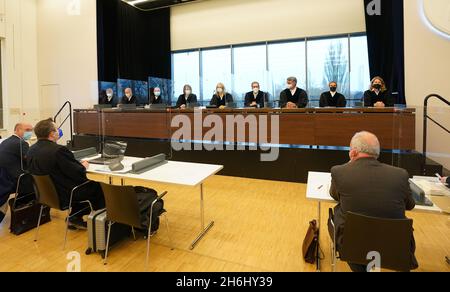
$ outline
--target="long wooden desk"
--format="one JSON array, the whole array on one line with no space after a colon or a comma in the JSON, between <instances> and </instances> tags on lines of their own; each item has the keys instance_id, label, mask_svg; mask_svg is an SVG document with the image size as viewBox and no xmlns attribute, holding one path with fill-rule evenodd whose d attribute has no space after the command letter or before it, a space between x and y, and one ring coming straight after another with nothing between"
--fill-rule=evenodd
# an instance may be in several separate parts
<instances>
[{"instance_id":1,"label":"long wooden desk","mask_svg":"<svg viewBox=\"0 0 450 292\"><path fill-rule=\"evenodd\" d=\"M280 125L279 140L278 144L297 145L338 146L348 146L349 142L354 134L359 131L371 131L379 137L383 149L415 150L416 109L404 109L386 108L382 109L368 108L348 108L344 109L328 108L320 109L312 108L291 110L281 109L202 109L202 117L203 121L210 115L217 115L224 121L230 117L242 116L245 118L255 116L258 120L260 115L267 116L268 124L268 143L272 142L270 122L273 115L278 116ZM101 135L112 137L157 139L169 140L177 129L170 127L172 119L179 115L187 116L193 125L194 117L194 110L149 110L143 109L127 110L107 109L100 113L93 110L74 110L74 117L75 133L81 135ZM225 142L254 143L259 141L248 140L248 125L246 139L242 140L236 138L237 128L236 126L234 142L230 140L224 131L224 140L215 142ZM202 131L203 135L211 129L204 127Z\"/></svg>"}]
</instances>

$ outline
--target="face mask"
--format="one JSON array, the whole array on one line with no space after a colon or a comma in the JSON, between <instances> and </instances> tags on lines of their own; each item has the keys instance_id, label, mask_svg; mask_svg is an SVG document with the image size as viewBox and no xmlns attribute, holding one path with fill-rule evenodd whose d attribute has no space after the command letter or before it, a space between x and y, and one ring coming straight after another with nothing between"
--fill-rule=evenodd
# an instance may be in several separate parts
<instances>
[{"instance_id":1,"label":"face mask","mask_svg":"<svg viewBox=\"0 0 450 292\"><path fill-rule=\"evenodd\" d=\"M187 96L191 95L192 91L191 93L191 90L187 90L185 91L185 95L187 95Z\"/></svg>"},{"instance_id":2,"label":"face mask","mask_svg":"<svg viewBox=\"0 0 450 292\"><path fill-rule=\"evenodd\" d=\"M330 91L332 92L336 92L337 91L337 87L330 87Z\"/></svg>"},{"instance_id":3,"label":"face mask","mask_svg":"<svg viewBox=\"0 0 450 292\"><path fill-rule=\"evenodd\" d=\"M161 94L161 92L155 91L154 93L156 97L159 97Z\"/></svg>"},{"instance_id":4,"label":"face mask","mask_svg":"<svg viewBox=\"0 0 450 292\"><path fill-rule=\"evenodd\" d=\"M382 89L382 85L380 84L375 84L373 87L377 90L381 90Z\"/></svg>"},{"instance_id":5,"label":"face mask","mask_svg":"<svg viewBox=\"0 0 450 292\"><path fill-rule=\"evenodd\" d=\"M254 94L258 94L259 93L259 89L258 88L254 88L253 91Z\"/></svg>"},{"instance_id":6,"label":"face mask","mask_svg":"<svg viewBox=\"0 0 450 292\"><path fill-rule=\"evenodd\" d=\"M107 93L107 97L110 98L114 97L113 96L113 94L111 93Z\"/></svg>"},{"instance_id":7,"label":"face mask","mask_svg":"<svg viewBox=\"0 0 450 292\"><path fill-rule=\"evenodd\" d=\"M32 138L33 132L30 131L29 133L28 131L24 133L24 135L23 139L26 141L28 141Z\"/></svg>"},{"instance_id":8,"label":"face mask","mask_svg":"<svg viewBox=\"0 0 450 292\"><path fill-rule=\"evenodd\" d=\"M63 130L59 128L58 127L56 141L60 140L64 135Z\"/></svg>"},{"instance_id":9,"label":"face mask","mask_svg":"<svg viewBox=\"0 0 450 292\"><path fill-rule=\"evenodd\" d=\"M217 88L217 93L220 93L218 94L223 93L223 89L221 88Z\"/></svg>"}]
</instances>

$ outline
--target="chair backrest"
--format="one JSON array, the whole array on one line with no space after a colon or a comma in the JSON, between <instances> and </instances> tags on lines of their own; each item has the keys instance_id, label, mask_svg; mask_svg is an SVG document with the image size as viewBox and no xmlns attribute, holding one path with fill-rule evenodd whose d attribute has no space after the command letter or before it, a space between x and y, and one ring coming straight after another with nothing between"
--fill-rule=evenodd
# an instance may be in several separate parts
<instances>
[{"instance_id":1,"label":"chair backrest","mask_svg":"<svg viewBox=\"0 0 450 292\"><path fill-rule=\"evenodd\" d=\"M107 220L110 221L127 225L138 228L142 228L140 216L140 210L136 192L135 192L133 187L129 186L115 186L107 184L102 183L101 186L104 194L107 212Z\"/></svg>"},{"instance_id":2,"label":"chair backrest","mask_svg":"<svg viewBox=\"0 0 450 292\"><path fill-rule=\"evenodd\" d=\"M53 181L50 176L41 176L33 175L34 187L37 198L39 203L47 206L54 209L61 210L60 200Z\"/></svg>"},{"instance_id":3,"label":"chair backrest","mask_svg":"<svg viewBox=\"0 0 450 292\"><path fill-rule=\"evenodd\" d=\"M413 221L410 219L383 219L370 217L348 212L345 223L343 237L343 245L340 252L341 260L352 263L366 265L373 259L367 259L369 252L378 252L381 257L381 268L397 271L410 271L412 264L412 259L411 250L413 235Z\"/></svg>"}]
</instances>

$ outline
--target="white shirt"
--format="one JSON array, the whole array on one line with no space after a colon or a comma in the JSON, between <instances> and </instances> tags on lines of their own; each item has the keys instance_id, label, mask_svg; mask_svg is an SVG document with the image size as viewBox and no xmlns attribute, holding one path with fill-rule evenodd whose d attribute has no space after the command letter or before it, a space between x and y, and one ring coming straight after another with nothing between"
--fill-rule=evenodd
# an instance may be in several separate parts
<instances>
[{"instance_id":1,"label":"white shirt","mask_svg":"<svg viewBox=\"0 0 450 292\"><path fill-rule=\"evenodd\" d=\"M292 91L292 89L290 90L292 95L293 96L294 96L297 90L297 88L293 89Z\"/></svg>"},{"instance_id":2,"label":"white shirt","mask_svg":"<svg viewBox=\"0 0 450 292\"><path fill-rule=\"evenodd\" d=\"M330 91L332 97L334 97L335 96L337 92L332 92Z\"/></svg>"}]
</instances>

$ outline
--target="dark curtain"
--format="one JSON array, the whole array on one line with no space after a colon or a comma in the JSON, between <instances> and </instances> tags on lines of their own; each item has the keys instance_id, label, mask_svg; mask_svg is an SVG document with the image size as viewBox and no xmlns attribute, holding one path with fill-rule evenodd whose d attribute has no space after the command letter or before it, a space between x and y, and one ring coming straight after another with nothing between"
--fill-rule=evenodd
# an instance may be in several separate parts
<instances>
[{"instance_id":1,"label":"dark curtain","mask_svg":"<svg viewBox=\"0 0 450 292\"><path fill-rule=\"evenodd\" d=\"M406 104L405 91L405 75L404 52L404 4L403 0L380 0L381 8L381 15L374 15L372 16L367 13L367 7L373 0L364 0L365 5L366 25L368 44L370 71L371 77L380 76L385 80L388 90L393 94L395 104Z\"/></svg>"},{"instance_id":2,"label":"dark curtain","mask_svg":"<svg viewBox=\"0 0 450 292\"><path fill-rule=\"evenodd\" d=\"M171 51L170 28L170 8L147 12L141 11L119 0L97 0L97 27L98 49L98 72L100 81L108 81L115 82L118 78L136 80L146 81L149 76L162 78L171 79Z\"/></svg>"}]
</instances>

